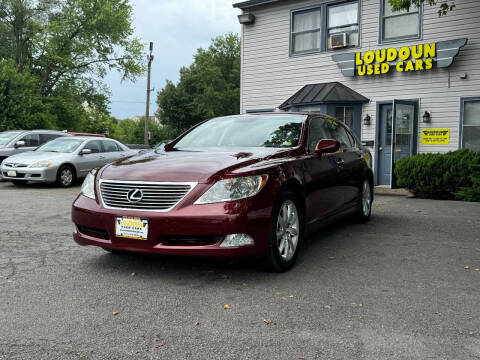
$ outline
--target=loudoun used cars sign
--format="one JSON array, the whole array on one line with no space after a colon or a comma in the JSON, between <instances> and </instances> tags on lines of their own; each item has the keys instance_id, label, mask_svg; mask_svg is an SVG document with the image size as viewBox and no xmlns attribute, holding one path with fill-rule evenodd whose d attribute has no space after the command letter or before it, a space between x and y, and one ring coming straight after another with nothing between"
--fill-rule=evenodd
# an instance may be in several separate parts
<instances>
[{"instance_id":1,"label":"loudoun used cars sign","mask_svg":"<svg viewBox=\"0 0 480 360\"><path fill-rule=\"evenodd\" d=\"M425 44L414 45L410 47L406 46L399 48L401 49L391 48L365 51L365 53L357 52L355 55L355 66L356 74L360 76L380 75L390 72L392 68L399 72L419 71L432 69L433 65L433 60L436 56L436 43L429 43Z\"/></svg>"},{"instance_id":2,"label":"loudoun used cars sign","mask_svg":"<svg viewBox=\"0 0 480 360\"><path fill-rule=\"evenodd\" d=\"M468 42L466 38L457 39L407 46L397 48L389 48L370 50L363 52L340 53L332 55L332 59L336 62L344 76L352 77L357 76L372 76L385 74L395 72L404 72L427 71L435 67L442 68L450 66L462 47Z\"/></svg>"}]
</instances>

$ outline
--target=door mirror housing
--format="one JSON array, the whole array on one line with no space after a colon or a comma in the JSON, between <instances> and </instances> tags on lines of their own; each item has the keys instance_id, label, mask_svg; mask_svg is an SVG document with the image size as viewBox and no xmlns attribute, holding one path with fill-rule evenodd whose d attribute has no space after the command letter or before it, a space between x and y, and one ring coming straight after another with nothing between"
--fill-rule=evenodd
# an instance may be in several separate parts
<instances>
[{"instance_id":1,"label":"door mirror housing","mask_svg":"<svg viewBox=\"0 0 480 360\"><path fill-rule=\"evenodd\" d=\"M92 150L90 149L82 149L80 153L80 155L84 155L91 154L92 152Z\"/></svg>"},{"instance_id":2,"label":"door mirror housing","mask_svg":"<svg viewBox=\"0 0 480 360\"><path fill-rule=\"evenodd\" d=\"M22 140L16 142L14 147L17 148L21 147L25 147L26 146L26 142Z\"/></svg>"},{"instance_id":3,"label":"door mirror housing","mask_svg":"<svg viewBox=\"0 0 480 360\"><path fill-rule=\"evenodd\" d=\"M318 143L315 149L314 156L320 158L322 154L333 153L339 150L340 146L340 144L337 140L329 139L323 139L318 142Z\"/></svg>"}]
</instances>

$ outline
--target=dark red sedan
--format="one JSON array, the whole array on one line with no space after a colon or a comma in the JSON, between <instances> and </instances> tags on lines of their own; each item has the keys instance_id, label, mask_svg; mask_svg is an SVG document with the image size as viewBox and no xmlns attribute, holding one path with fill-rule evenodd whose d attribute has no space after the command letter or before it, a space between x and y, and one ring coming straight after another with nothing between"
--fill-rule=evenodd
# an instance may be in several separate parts
<instances>
[{"instance_id":1,"label":"dark red sedan","mask_svg":"<svg viewBox=\"0 0 480 360\"><path fill-rule=\"evenodd\" d=\"M373 198L373 176L371 168L371 155L346 126L325 115L290 113L271 113L232 116L217 118L203 122L164 147L155 151L126 159L103 167L86 178L81 193L73 204L72 217L75 227L74 240L81 245L95 245L110 251L129 251L167 254L230 257L251 256L261 258L272 271L286 271L292 266L297 256L299 245L306 233L315 231L323 221L334 216L351 214L363 221L369 220Z\"/></svg>"}]
</instances>

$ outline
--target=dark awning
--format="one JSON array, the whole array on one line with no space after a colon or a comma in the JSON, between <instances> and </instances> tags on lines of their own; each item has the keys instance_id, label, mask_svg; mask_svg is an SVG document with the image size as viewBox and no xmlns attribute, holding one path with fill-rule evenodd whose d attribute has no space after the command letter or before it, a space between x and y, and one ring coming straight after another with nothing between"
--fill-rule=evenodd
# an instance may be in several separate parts
<instances>
[{"instance_id":1,"label":"dark awning","mask_svg":"<svg viewBox=\"0 0 480 360\"><path fill-rule=\"evenodd\" d=\"M280 1L281 0L247 0L249 1L245 1L233 4L233 7L237 8L244 9L251 7L273 3Z\"/></svg>"},{"instance_id":2,"label":"dark awning","mask_svg":"<svg viewBox=\"0 0 480 360\"><path fill-rule=\"evenodd\" d=\"M330 82L332 83L312 84L306 85L282 104L278 107L283 110L294 106L313 105L332 103L366 103L370 100L346 86L338 82Z\"/></svg>"}]
</instances>

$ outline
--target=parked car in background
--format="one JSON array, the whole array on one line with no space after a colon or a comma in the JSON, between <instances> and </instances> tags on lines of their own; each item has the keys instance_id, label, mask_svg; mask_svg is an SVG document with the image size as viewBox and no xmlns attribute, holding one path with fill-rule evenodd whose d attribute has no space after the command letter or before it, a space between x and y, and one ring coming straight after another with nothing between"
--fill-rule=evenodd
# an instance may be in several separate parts
<instances>
[{"instance_id":1,"label":"parked car in background","mask_svg":"<svg viewBox=\"0 0 480 360\"><path fill-rule=\"evenodd\" d=\"M71 132L67 132L70 134L74 136L86 136L101 137L106 138L106 135L101 134L87 133Z\"/></svg>"},{"instance_id":2,"label":"parked car in background","mask_svg":"<svg viewBox=\"0 0 480 360\"><path fill-rule=\"evenodd\" d=\"M53 139L60 137L72 136L64 132L49 130L32 130L28 131L20 130L10 131L0 132L0 164L5 159L10 156L24 152L31 151Z\"/></svg>"},{"instance_id":3,"label":"parked car in background","mask_svg":"<svg viewBox=\"0 0 480 360\"><path fill-rule=\"evenodd\" d=\"M370 218L373 198L373 175L371 167L371 155L346 126L332 118L317 114L285 113L272 113L222 117L203 122L163 148L111 164L89 174L83 184L81 193L73 204L72 217L75 227L74 239L78 244L99 246L109 251L129 251L168 254L228 257L251 256L260 258L273 271L287 271L294 263L304 234L315 231L326 219L352 213L363 222Z\"/></svg>"},{"instance_id":4,"label":"parked car in background","mask_svg":"<svg viewBox=\"0 0 480 360\"><path fill-rule=\"evenodd\" d=\"M137 151L130 149L121 143L113 139L89 137L78 137L71 136L58 138L47 143L32 151L12 156L3 161L1 165L1 172L4 179L9 180L18 185L29 181L51 183L57 182L61 187L69 187L78 179L84 177L93 169L129 156L135 155Z\"/></svg>"}]
</instances>

